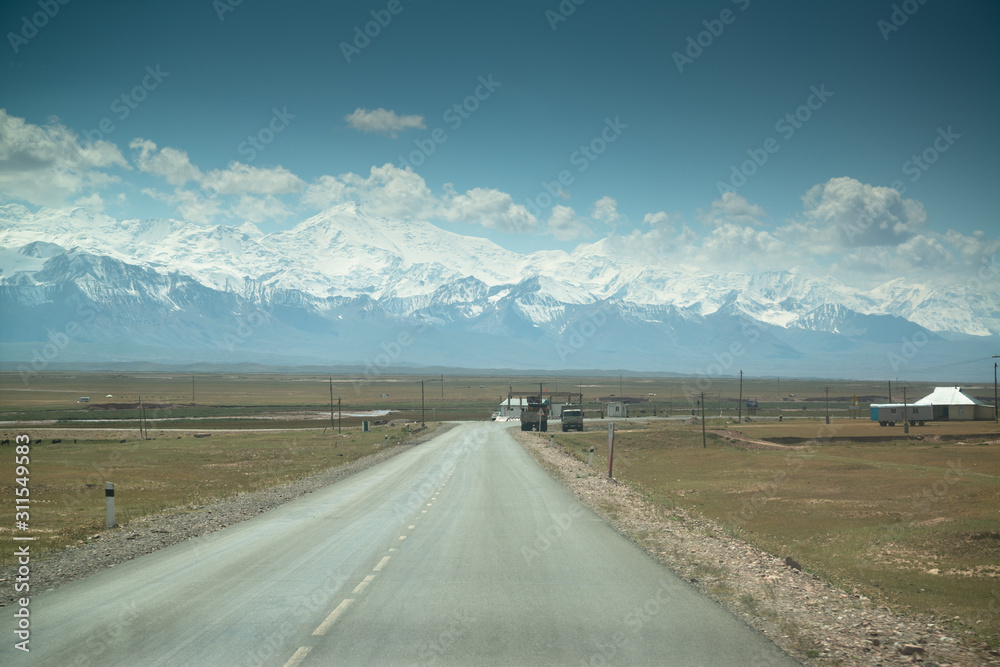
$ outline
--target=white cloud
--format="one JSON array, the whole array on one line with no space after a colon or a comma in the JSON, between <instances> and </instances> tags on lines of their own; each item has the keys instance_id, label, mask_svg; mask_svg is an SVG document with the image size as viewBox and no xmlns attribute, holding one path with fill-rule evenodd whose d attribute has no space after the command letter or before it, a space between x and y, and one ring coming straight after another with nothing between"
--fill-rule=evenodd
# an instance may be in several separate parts
<instances>
[{"instance_id":1,"label":"white cloud","mask_svg":"<svg viewBox=\"0 0 1000 667\"><path fill-rule=\"evenodd\" d=\"M283 202L271 195L264 197L254 197L245 195L240 197L239 201L231 207L230 217L245 221L256 223L271 222L287 218L290 212Z\"/></svg>"},{"instance_id":2,"label":"white cloud","mask_svg":"<svg viewBox=\"0 0 1000 667\"><path fill-rule=\"evenodd\" d=\"M129 168L117 145L103 140L81 144L77 135L54 119L46 127L27 123L24 119L8 115L4 109L0 109L0 194L34 204L48 206L63 206L70 198L82 195L88 190L97 190L120 179L101 170L115 167Z\"/></svg>"},{"instance_id":3,"label":"white cloud","mask_svg":"<svg viewBox=\"0 0 1000 667\"><path fill-rule=\"evenodd\" d=\"M305 189L302 199L303 204L315 209L325 209L344 201L347 189L345 185L334 176L324 175Z\"/></svg>"},{"instance_id":4,"label":"white cloud","mask_svg":"<svg viewBox=\"0 0 1000 667\"><path fill-rule=\"evenodd\" d=\"M94 192L89 195L77 199L72 205L85 208L95 211L103 212L105 207L105 202L98 192Z\"/></svg>"},{"instance_id":5,"label":"white cloud","mask_svg":"<svg viewBox=\"0 0 1000 667\"><path fill-rule=\"evenodd\" d=\"M305 184L299 177L283 167L258 168L242 163L234 162L225 170L216 169L209 172L200 179L201 188L223 195L238 194L276 195L302 191Z\"/></svg>"},{"instance_id":6,"label":"white cloud","mask_svg":"<svg viewBox=\"0 0 1000 667\"><path fill-rule=\"evenodd\" d=\"M368 212L375 215L400 218L423 218L430 217L437 203L422 177L408 169L401 169L387 162L383 167L372 167L367 177L350 173L342 175L339 179L345 184L347 197L356 201Z\"/></svg>"},{"instance_id":7,"label":"white cloud","mask_svg":"<svg viewBox=\"0 0 1000 667\"><path fill-rule=\"evenodd\" d=\"M625 219L617 210L617 201L609 196L605 196L595 202L592 208L591 218L596 222L602 223L612 228L618 227Z\"/></svg>"},{"instance_id":8,"label":"white cloud","mask_svg":"<svg viewBox=\"0 0 1000 667\"><path fill-rule=\"evenodd\" d=\"M757 204L753 204L740 195L734 192L725 192L720 199L713 202L710 209L706 211L699 209L696 214L697 219L706 227L713 228L728 224L747 226L759 225L766 214L765 210Z\"/></svg>"},{"instance_id":9,"label":"white cloud","mask_svg":"<svg viewBox=\"0 0 1000 667\"><path fill-rule=\"evenodd\" d=\"M669 214L663 211L652 213L647 213L644 215L643 222L655 229L662 229L671 227L675 221L679 220L679 216Z\"/></svg>"},{"instance_id":10,"label":"white cloud","mask_svg":"<svg viewBox=\"0 0 1000 667\"><path fill-rule=\"evenodd\" d=\"M795 261L796 256L786 242L775 237L771 232L731 223L727 223L716 228L701 242L706 261L712 262L719 268L727 267L731 270L769 270L776 267L783 257Z\"/></svg>"},{"instance_id":11,"label":"white cloud","mask_svg":"<svg viewBox=\"0 0 1000 667\"><path fill-rule=\"evenodd\" d=\"M593 232L585 222L578 217L572 208L561 205L554 205L548 223L548 230L557 240L567 241L591 235Z\"/></svg>"},{"instance_id":12,"label":"white cloud","mask_svg":"<svg viewBox=\"0 0 1000 667\"><path fill-rule=\"evenodd\" d=\"M141 171L164 178L169 184L180 187L189 181L199 181L202 177L200 170L190 162L188 154L184 151L168 147L158 151L155 142L139 138L130 141L129 147L138 151L135 160L136 165Z\"/></svg>"},{"instance_id":13,"label":"white cloud","mask_svg":"<svg viewBox=\"0 0 1000 667\"><path fill-rule=\"evenodd\" d=\"M474 188L461 195L455 194L442 198L439 213L442 219L455 222L477 223L485 227L513 233L534 232L538 230L538 221L523 205L515 204L510 195L495 189Z\"/></svg>"},{"instance_id":14,"label":"white cloud","mask_svg":"<svg viewBox=\"0 0 1000 667\"><path fill-rule=\"evenodd\" d=\"M207 197L200 192L178 188L172 194L164 193L151 188L144 188L142 193L154 199L176 207L184 220L200 224L209 224L218 216L223 213L221 203L217 198Z\"/></svg>"},{"instance_id":15,"label":"white cloud","mask_svg":"<svg viewBox=\"0 0 1000 667\"><path fill-rule=\"evenodd\" d=\"M384 134L395 137L397 133L406 129L425 129L426 127L423 116L415 115L399 116L393 111L382 108L371 110L358 107L353 113L346 115L345 119L351 127L364 132L372 132Z\"/></svg>"},{"instance_id":16,"label":"white cloud","mask_svg":"<svg viewBox=\"0 0 1000 667\"><path fill-rule=\"evenodd\" d=\"M839 177L815 186L804 195L803 233L811 234L820 244L819 251L835 251L854 246L898 245L910 239L915 233L926 225L926 213L922 204L914 200L906 199L895 189L868 185L847 177Z\"/></svg>"}]
</instances>

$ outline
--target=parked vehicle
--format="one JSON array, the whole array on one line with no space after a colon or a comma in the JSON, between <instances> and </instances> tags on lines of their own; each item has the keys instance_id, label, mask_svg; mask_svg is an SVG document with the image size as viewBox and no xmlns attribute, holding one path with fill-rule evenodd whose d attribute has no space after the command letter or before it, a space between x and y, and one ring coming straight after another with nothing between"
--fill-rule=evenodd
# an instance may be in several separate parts
<instances>
[{"instance_id":1,"label":"parked vehicle","mask_svg":"<svg viewBox=\"0 0 1000 667\"><path fill-rule=\"evenodd\" d=\"M527 406L522 408L520 417L522 431L532 431L547 432L547 427L548 416L550 409L549 404L549 400L540 396L527 396Z\"/></svg>"},{"instance_id":2,"label":"parked vehicle","mask_svg":"<svg viewBox=\"0 0 1000 667\"><path fill-rule=\"evenodd\" d=\"M576 404L567 404L563 406L561 414L562 427L562 431L565 432L572 430L577 430L582 432L584 429L584 415L582 405Z\"/></svg>"}]
</instances>

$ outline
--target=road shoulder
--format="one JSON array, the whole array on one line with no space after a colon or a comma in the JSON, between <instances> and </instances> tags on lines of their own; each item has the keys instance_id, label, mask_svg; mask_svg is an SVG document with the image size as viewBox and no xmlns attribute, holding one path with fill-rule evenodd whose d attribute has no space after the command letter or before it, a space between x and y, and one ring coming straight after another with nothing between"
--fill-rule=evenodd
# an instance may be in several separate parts
<instances>
[{"instance_id":1,"label":"road shoulder","mask_svg":"<svg viewBox=\"0 0 1000 667\"><path fill-rule=\"evenodd\" d=\"M670 508L650 502L627 484L620 483L552 445L548 436L511 429L510 433L543 468L620 533L644 549L653 558L762 633L788 653L806 664L868 666L892 664L955 665L998 665L1000 659L984 651L961 645L930 618L907 618L856 593L845 592L816 576L786 565L784 560L730 536L716 523L679 508Z\"/></svg>"}]
</instances>

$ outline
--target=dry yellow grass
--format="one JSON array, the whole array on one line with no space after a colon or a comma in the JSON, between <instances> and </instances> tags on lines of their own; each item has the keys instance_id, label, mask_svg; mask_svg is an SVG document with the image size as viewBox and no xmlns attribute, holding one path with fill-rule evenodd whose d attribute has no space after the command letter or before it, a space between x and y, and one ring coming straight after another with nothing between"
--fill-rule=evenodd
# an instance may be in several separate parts
<instances>
[{"instance_id":1,"label":"dry yellow grass","mask_svg":"<svg viewBox=\"0 0 1000 667\"><path fill-rule=\"evenodd\" d=\"M105 529L105 481L115 483L118 525L126 525L130 520L167 510L176 511L297 479L355 460L373 452L388 438L390 447L407 439L407 430L397 427L363 433L358 429L345 429L343 435L314 431L258 433L212 433L208 438L153 430L149 441L119 432L85 432L38 430L31 432L29 473L30 505L30 534L36 537L35 554L58 549ZM12 464L0 466L0 496L10 500L0 507L0 537L15 532L15 472L13 447L4 447ZM1 539L0 566L8 564L14 548L11 539Z\"/></svg>"},{"instance_id":2,"label":"dry yellow grass","mask_svg":"<svg viewBox=\"0 0 1000 667\"><path fill-rule=\"evenodd\" d=\"M963 625L954 631L969 631L1000 644L1000 439L992 423L940 424L910 431L925 439L903 439L902 428L884 429L875 424L833 424L832 432L820 422L736 425L709 422L708 448L702 448L701 426L684 424L633 425L617 431L613 473L655 501L700 512L746 540L778 556L792 556L806 568L846 588L893 606L933 614L946 625L957 618ZM557 434L556 441L585 461L591 444L595 445L595 467L607 471L607 433ZM765 449L759 442L771 438L780 445Z\"/></svg>"}]
</instances>

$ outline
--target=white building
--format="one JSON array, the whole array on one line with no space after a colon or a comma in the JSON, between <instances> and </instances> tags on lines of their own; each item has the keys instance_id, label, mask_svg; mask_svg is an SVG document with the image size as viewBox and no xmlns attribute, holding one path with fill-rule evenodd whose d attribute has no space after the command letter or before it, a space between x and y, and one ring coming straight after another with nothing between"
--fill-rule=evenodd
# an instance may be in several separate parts
<instances>
[{"instance_id":1,"label":"white building","mask_svg":"<svg viewBox=\"0 0 1000 667\"><path fill-rule=\"evenodd\" d=\"M936 387L932 393L907 405L900 403L871 405L871 419L883 425L907 422L923 425L926 421L954 421L993 420L995 416L994 407L965 394L960 387Z\"/></svg>"},{"instance_id":2,"label":"white building","mask_svg":"<svg viewBox=\"0 0 1000 667\"><path fill-rule=\"evenodd\" d=\"M912 405L919 406L932 406L935 419L940 420L958 421L971 420L987 420L994 419L994 407L967 395L958 387L936 387L932 393L917 401Z\"/></svg>"},{"instance_id":3,"label":"white building","mask_svg":"<svg viewBox=\"0 0 1000 667\"><path fill-rule=\"evenodd\" d=\"M607 404L607 418L628 418L628 404L623 402L612 402Z\"/></svg>"},{"instance_id":4,"label":"white building","mask_svg":"<svg viewBox=\"0 0 1000 667\"><path fill-rule=\"evenodd\" d=\"M520 419L522 409L527 407L528 403L527 398L522 397L506 399L500 404L499 415L500 418L515 419Z\"/></svg>"}]
</instances>

